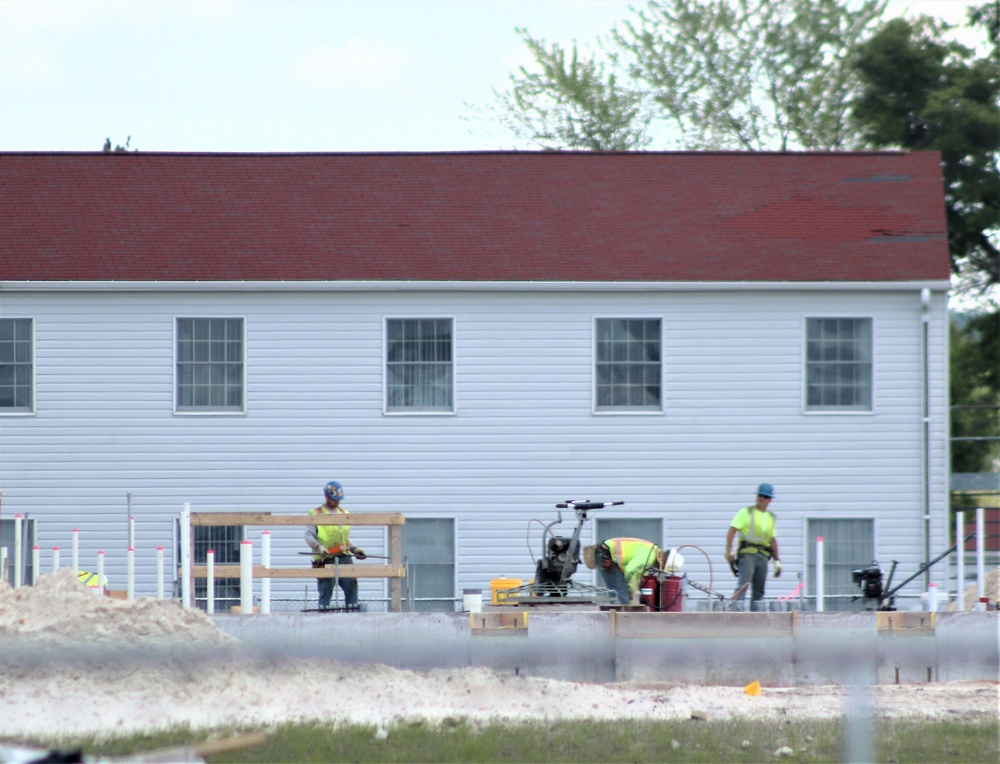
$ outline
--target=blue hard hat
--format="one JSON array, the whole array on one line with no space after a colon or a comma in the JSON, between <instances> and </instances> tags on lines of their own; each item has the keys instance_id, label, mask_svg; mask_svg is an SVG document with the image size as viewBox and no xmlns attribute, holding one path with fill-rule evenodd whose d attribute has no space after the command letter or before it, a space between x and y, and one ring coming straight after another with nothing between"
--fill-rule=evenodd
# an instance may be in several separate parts
<instances>
[{"instance_id":1,"label":"blue hard hat","mask_svg":"<svg viewBox=\"0 0 1000 764\"><path fill-rule=\"evenodd\" d=\"M762 496L768 498L773 498L775 494L773 485L767 482L759 484L757 491L757 495Z\"/></svg>"},{"instance_id":2,"label":"blue hard hat","mask_svg":"<svg viewBox=\"0 0 1000 764\"><path fill-rule=\"evenodd\" d=\"M333 501L342 501L344 498L344 493L343 488L340 482L331 479L326 485L324 489L324 493L327 498Z\"/></svg>"}]
</instances>

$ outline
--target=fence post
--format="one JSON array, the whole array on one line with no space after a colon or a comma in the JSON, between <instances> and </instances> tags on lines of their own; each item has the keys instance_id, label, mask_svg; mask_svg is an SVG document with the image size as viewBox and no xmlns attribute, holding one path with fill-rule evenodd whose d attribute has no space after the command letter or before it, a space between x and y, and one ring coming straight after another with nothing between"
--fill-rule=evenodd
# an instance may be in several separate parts
<instances>
[{"instance_id":1,"label":"fence post","mask_svg":"<svg viewBox=\"0 0 1000 764\"><path fill-rule=\"evenodd\" d=\"M192 555L191 544L190 502L184 502L180 520L180 539L181 590L182 606L186 610L191 608L191 559Z\"/></svg>"},{"instance_id":2,"label":"fence post","mask_svg":"<svg viewBox=\"0 0 1000 764\"><path fill-rule=\"evenodd\" d=\"M825 585L824 572L824 540L822 536L818 536L816 540L816 612L824 612L824 598L825 594L824 589Z\"/></svg>"},{"instance_id":3,"label":"fence post","mask_svg":"<svg viewBox=\"0 0 1000 764\"><path fill-rule=\"evenodd\" d=\"M261 581L261 601L260 614L270 614L271 581L270 577L265 576ZM270 569L271 561L271 532L266 530L262 532L261 562L264 569Z\"/></svg>"},{"instance_id":4,"label":"fence post","mask_svg":"<svg viewBox=\"0 0 1000 764\"><path fill-rule=\"evenodd\" d=\"M252 615L252 541L248 540L241 541L240 552L240 589L241 613L245 615Z\"/></svg>"}]
</instances>

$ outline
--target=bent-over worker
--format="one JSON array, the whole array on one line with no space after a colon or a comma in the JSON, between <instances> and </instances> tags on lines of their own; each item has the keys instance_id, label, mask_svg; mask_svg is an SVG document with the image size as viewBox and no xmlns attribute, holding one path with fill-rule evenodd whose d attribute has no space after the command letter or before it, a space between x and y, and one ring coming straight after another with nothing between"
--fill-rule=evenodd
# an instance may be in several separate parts
<instances>
[{"instance_id":1,"label":"bent-over worker","mask_svg":"<svg viewBox=\"0 0 1000 764\"><path fill-rule=\"evenodd\" d=\"M366 554L361 548L351 545L349 539L350 525L322 525L306 526L305 541L314 553L313 568L323 568L326 564L333 563L341 565L353 564L354 557L360 560L366 559ZM325 501L323 505L309 511L309 515L349 514L348 510L340 505L345 495L341 483L332 479L324 488ZM321 610L330 607L333 591L333 578L317 578L318 606ZM354 578L341 578L338 583L344 594L346 607L352 607L358 604L358 581Z\"/></svg>"},{"instance_id":2,"label":"bent-over worker","mask_svg":"<svg viewBox=\"0 0 1000 764\"><path fill-rule=\"evenodd\" d=\"M737 590L749 581L751 590L751 612L757 612L765 591L768 560L774 560L774 577L780 577L781 571L776 533L776 523L774 514L768 510L775 493L774 488L770 483L762 483L758 486L755 505L741 508L735 515L727 532L724 557L729 564L736 561L738 575ZM735 554L732 547L735 535L739 533L739 545Z\"/></svg>"},{"instance_id":3,"label":"bent-over worker","mask_svg":"<svg viewBox=\"0 0 1000 764\"><path fill-rule=\"evenodd\" d=\"M597 569L602 582L605 587L616 592L620 604L629 604L638 601L638 591L644 573L651 568L662 568L665 561L665 553L656 545L645 540L633 538L611 538L583 549L584 564L591 569Z\"/></svg>"}]
</instances>

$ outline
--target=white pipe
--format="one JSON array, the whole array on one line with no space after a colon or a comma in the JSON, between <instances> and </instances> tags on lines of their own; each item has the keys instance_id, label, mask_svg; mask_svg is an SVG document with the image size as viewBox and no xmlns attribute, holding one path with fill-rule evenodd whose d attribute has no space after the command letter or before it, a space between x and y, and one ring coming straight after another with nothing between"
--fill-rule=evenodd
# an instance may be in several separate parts
<instances>
[{"instance_id":1,"label":"white pipe","mask_svg":"<svg viewBox=\"0 0 1000 764\"><path fill-rule=\"evenodd\" d=\"M54 573L59 570L60 566L60 549L58 546L54 546L52 550L52 572Z\"/></svg>"},{"instance_id":2,"label":"white pipe","mask_svg":"<svg viewBox=\"0 0 1000 764\"><path fill-rule=\"evenodd\" d=\"M937 584L933 582L928 583L927 596L927 612L936 612L938 608L937 605L938 596Z\"/></svg>"},{"instance_id":3,"label":"white pipe","mask_svg":"<svg viewBox=\"0 0 1000 764\"><path fill-rule=\"evenodd\" d=\"M22 583L22 521L23 519L21 514L16 514L14 520L14 583L13 585L15 589L20 587Z\"/></svg>"},{"instance_id":4,"label":"white pipe","mask_svg":"<svg viewBox=\"0 0 1000 764\"><path fill-rule=\"evenodd\" d=\"M825 582L824 577L824 537L818 536L816 540L816 612L824 612L824 598L825 594L824 589Z\"/></svg>"},{"instance_id":5,"label":"white pipe","mask_svg":"<svg viewBox=\"0 0 1000 764\"><path fill-rule=\"evenodd\" d=\"M79 573L79 531L76 527L72 529L71 556L72 569L75 573Z\"/></svg>"},{"instance_id":6,"label":"white pipe","mask_svg":"<svg viewBox=\"0 0 1000 764\"><path fill-rule=\"evenodd\" d=\"M32 548L32 585L36 584L39 573L40 561L40 548L36 543Z\"/></svg>"},{"instance_id":7,"label":"white pipe","mask_svg":"<svg viewBox=\"0 0 1000 764\"><path fill-rule=\"evenodd\" d=\"M955 529L955 537L959 545L958 552L956 559L956 577L957 581L956 592L956 609L959 613L964 610L964 600L965 578L964 564L965 550L964 512L958 510L955 517L956 526Z\"/></svg>"},{"instance_id":8,"label":"white pipe","mask_svg":"<svg viewBox=\"0 0 1000 764\"><path fill-rule=\"evenodd\" d=\"M924 287L920 291L921 309L921 394L922 423L921 427L922 441L921 455L922 459L922 515L923 559L926 564L931 558L931 506L930 451L930 344L929 313L931 301L931 289ZM924 584L926 589L930 582L930 568L924 571Z\"/></svg>"},{"instance_id":9,"label":"white pipe","mask_svg":"<svg viewBox=\"0 0 1000 764\"><path fill-rule=\"evenodd\" d=\"M985 596L984 558L985 542L984 519L984 508L980 507L976 509L976 554L977 576L977 595L980 602Z\"/></svg>"},{"instance_id":10,"label":"white pipe","mask_svg":"<svg viewBox=\"0 0 1000 764\"><path fill-rule=\"evenodd\" d=\"M0 578L5 581L7 580L8 566L8 548L5 546L0 548Z\"/></svg>"},{"instance_id":11,"label":"white pipe","mask_svg":"<svg viewBox=\"0 0 1000 764\"><path fill-rule=\"evenodd\" d=\"M104 570L105 556L103 550L99 550L97 554L97 583L103 594L105 587L104 580L105 582Z\"/></svg>"},{"instance_id":12,"label":"white pipe","mask_svg":"<svg viewBox=\"0 0 1000 764\"><path fill-rule=\"evenodd\" d=\"M158 546L156 551L157 555L156 586L156 593L157 599L164 599L164 549L162 546Z\"/></svg>"},{"instance_id":13,"label":"white pipe","mask_svg":"<svg viewBox=\"0 0 1000 764\"><path fill-rule=\"evenodd\" d=\"M126 595L126 601L134 601L135 557L135 552L134 548L130 546L127 550L127 572Z\"/></svg>"},{"instance_id":14,"label":"white pipe","mask_svg":"<svg viewBox=\"0 0 1000 764\"><path fill-rule=\"evenodd\" d=\"M215 614L215 554L213 548L206 551L206 612L209 614Z\"/></svg>"},{"instance_id":15,"label":"white pipe","mask_svg":"<svg viewBox=\"0 0 1000 764\"><path fill-rule=\"evenodd\" d=\"M130 514L128 521L128 546L134 549L135 545L135 517ZM128 499L130 505L131 503L131 494L128 494Z\"/></svg>"},{"instance_id":16,"label":"white pipe","mask_svg":"<svg viewBox=\"0 0 1000 764\"><path fill-rule=\"evenodd\" d=\"M261 601L260 614L270 614L271 580L269 577L263 577L260 584L261 594ZM261 533L262 538L261 557L262 566L266 569L270 569L271 563L271 535L270 531L266 530Z\"/></svg>"},{"instance_id":17,"label":"white pipe","mask_svg":"<svg viewBox=\"0 0 1000 764\"><path fill-rule=\"evenodd\" d=\"M240 589L241 613L245 615L252 615L252 543L249 539L241 542L240 551Z\"/></svg>"},{"instance_id":18,"label":"white pipe","mask_svg":"<svg viewBox=\"0 0 1000 764\"><path fill-rule=\"evenodd\" d=\"M182 608L191 609L191 585L190 576L191 554L191 543L190 502L184 502L180 520L180 543L181 589Z\"/></svg>"}]
</instances>

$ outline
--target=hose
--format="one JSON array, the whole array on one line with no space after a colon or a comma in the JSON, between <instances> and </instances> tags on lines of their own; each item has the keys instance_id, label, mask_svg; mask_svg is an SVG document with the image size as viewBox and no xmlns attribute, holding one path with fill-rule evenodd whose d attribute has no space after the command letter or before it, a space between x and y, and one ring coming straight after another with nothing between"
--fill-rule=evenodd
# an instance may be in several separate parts
<instances>
[{"instance_id":1,"label":"hose","mask_svg":"<svg viewBox=\"0 0 1000 764\"><path fill-rule=\"evenodd\" d=\"M713 590L713 576L711 558L701 547L691 544L686 544L676 548L678 553L683 549L688 548L692 548L701 552L705 557L708 564L709 576L708 588Z\"/></svg>"}]
</instances>

